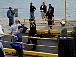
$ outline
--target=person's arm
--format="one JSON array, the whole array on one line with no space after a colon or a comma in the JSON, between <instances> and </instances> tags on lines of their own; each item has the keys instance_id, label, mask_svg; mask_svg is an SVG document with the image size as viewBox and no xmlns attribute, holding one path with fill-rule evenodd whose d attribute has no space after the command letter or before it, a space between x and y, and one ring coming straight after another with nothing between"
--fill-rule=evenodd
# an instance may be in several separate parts
<instances>
[{"instance_id":1,"label":"person's arm","mask_svg":"<svg viewBox=\"0 0 76 57\"><path fill-rule=\"evenodd\" d=\"M5 51L4 51L2 43L0 41L0 47L2 50L4 54L5 57Z\"/></svg>"},{"instance_id":2,"label":"person's arm","mask_svg":"<svg viewBox=\"0 0 76 57\"><path fill-rule=\"evenodd\" d=\"M7 17L9 18L10 17L9 14L9 9L7 12Z\"/></svg>"},{"instance_id":3,"label":"person's arm","mask_svg":"<svg viewBox=\"0 0 76 57\"><path fill-rule=\"evenodd\" d=\"M33 26L36 27L35 21L34 23L33 21Z\"/></svg>"},{"instance_id":4,"label":"person's arm","mask_svg":"<svg viewBox=\"0 0 76 57\"><path fill-rule=\"evenodd\" d=\"M34 27L35 27L35 23L33 22L29 23Z\"/></svg>"},{"instance_id":5,"label":"person's arm","mask_svg":"<svg viewBox=\"0 0 76 57\"><path fill-rule=\"evenodd\" d=\"M46 13L46 14L45 17L46 15L45 21L48 21L48 13Z\"/></svg>"},{"instance_id":6,"label":"person's arm","mask_svg":"<svg viewBox=\"0 0 76 57\"><path fill-rule=\"evenodd\" d=\"M0 24L0 34L4 34L4 32L2 30L2 26Z\"/></svg>"},{"instance_id":7,"label":"person's arm","mask_svg":"<svg viewBox=\"0 0 76 57\"><path fill-rule=\"evenodd\" d=\"M14 9L13 11L12 9L11 12L14 16L15 12Z\"/></svg>"},{"instance_id":8,"label":"person's arm","mask_svg":"<svg viewBox=\"0 0 76 57\"><path fill-rule=\"evenodd\" d=\"M53 9L52 10L54 15L54 7L52 7Z\"/></svg>"},{"instance_id":9,"label":"person's arm","mask_svg":"<svg viewBox=\"0 0 76 57\"><path fill-rule=\"evenodd\" d=\"M36 10L36 7L33 8Z\"/></svg>"},{"instance_id":10,"label":"person's arm","mask_svg":"<svg viewBox=\"0 0 76 57\"><path fill-rule=\"evenodd\" d=\"M46 13L47 11L47 6L45 4L44 9Z\"/></svg>"},{"instance_id":11,"label":"person's arm","mask_svg":"<svg viewBox=\"0 0 76 57\"><path fill-rule=\"evenodd\" d=\"M52 17L53 24L54 26L54 17Z\"/></svg>"},{"instance_id":12,"label":"person's arm","mask_svg":"<svg viewBox=\"0 0 76 57\"><path fill-rule=\"evenodd\" d=\"M40 10L42 10L42 4L40 7Z\"/></svg>"},{"instance_id":13,"label":"person's arm","mask_svg":"<svg viewBox=\"0 0 76 57\"><path fill-rule=\"evenodd\" d=\"M47 5L46 7L46 13L47 11Z\"/></svg>"},{"instance_id":14,"label":"person's arm","mask_svg":"<svg viewBox=\"0 0 76 57\"><path fill-rule=\"evenodd\" d=\"M9 29L9 34L12 34L13 33L13 29L14 25L12 25Z\"/></svg>"}]
</instances>

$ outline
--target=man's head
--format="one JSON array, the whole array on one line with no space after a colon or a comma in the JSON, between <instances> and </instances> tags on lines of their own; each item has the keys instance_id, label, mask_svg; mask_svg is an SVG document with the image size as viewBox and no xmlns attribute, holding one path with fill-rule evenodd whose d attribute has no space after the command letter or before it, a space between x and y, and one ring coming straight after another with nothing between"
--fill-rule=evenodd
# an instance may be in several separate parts
<instances>
[{"instance_id":1,"label":"man's head","mask_svg":"<svg viewBox=\"0 0 76 57\"><path fill-rule=\"evenodd\" d=\"M43 2L42 5L45 5L45 2Z\"/></svg>"},{"instance_id":2,"label":"man's head","mask_svg":"<svg viewBox=\"0 0 76 57\"><path fill-rule=\"evenodd\" d=\"M32 2L29 4L32 5Z\"/></svg>"},{"instance_id":3,"label":"man's head","mask_svg":"<svg viewBox=\"0 0 76 57\"><path fill-rule=\"evenodd\" d=\"M13 7L9 7L10 11L12 8Z\"/></svg>"},{"instance_id":4,"label":"man's head","mask_svg":"<svg viewBox=\"0 0 76 57\"><path fill-rule=\"evenodd\" d=\"M51 6L51 4L48 5Z\"/></svg>"},{"instance_id":5,"label":"man's head","mask_svg":"<svg viewBox=\"0 0 76 57\"><path fill-rule=\"evenodd\" d=\"M33 19L29 19L30 24L31 23L35 22L35 20Z\"/></svg>"},{"instance_id":6,"label":"man's head","mask_svg":"<svg viewBox=\"0 0 76 57\"><path fill-rule=\"evenodd\" d=\"M60 26L65 26L66 23L63 21L59 23L62 25Z\"/></svg>"},{"instance_id":7,"label":"man's head","mask_svg":"<svg viewBox=\"0 0 76 57\"><path fill-rule=\"evenodd\" d=\"M15 21L16 24L19 24L20 22L17 18Z\"/></svg>"},{"instance_id":8,"label":"man's head","mask_svg":"<svg viewBox=\"0 0 76 57\"><path fill-rule=\"evenodd\" d=\"M23 31L23 27L22 26L18 26L18 32L22 32Z\"/></svg>"},{"instance_id":9,"label":"man's head","mask_svg":"<svg viewBox=\"0 0 76 57\"><path fill-rule=\"evenodd\" d=\"M49 4L49 7L51 7L51 4Z\"/></svg>"}]
</instances>

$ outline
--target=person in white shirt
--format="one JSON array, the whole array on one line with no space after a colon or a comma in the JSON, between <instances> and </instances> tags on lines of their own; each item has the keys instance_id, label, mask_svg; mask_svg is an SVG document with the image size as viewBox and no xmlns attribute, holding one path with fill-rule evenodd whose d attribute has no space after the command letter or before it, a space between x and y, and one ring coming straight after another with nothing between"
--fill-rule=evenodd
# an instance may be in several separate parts
<instances>
[{"instance_id":1,"label":"person in white shirt","mask_svg":"<svg viewBox=\"0 0 76 57\"><path fill-rule=\"evenodd\" d=\"M46 7L45 3L44 1L40 7L40 10L42 19L44 19L47 11L47 5Z\"/></svg>"},{"instance_id":2,"label":"person in white shirt","mask_svg":"<svg viewBox=\"0 0 76 57\"><path fill-rule=\"evenodd\" d=\"M21 26L20 22L17 18L15 21L15 24L12 25L9 30L11 31L8 33L15 34L16 34L18 30L18 26Z\"/></svg>"},{"instance_id":3,"label":"person in white shirt","mask_svg":"<svg viewBox=\"0 0 76 57\"><path fill-rule=\"evenodd\" d=\"M4 34L2 30L2 26L0 24L0 57L5 57L5 54L2 43L1 40L2 42L2 34Z\"/></svg>"}]
</instances>

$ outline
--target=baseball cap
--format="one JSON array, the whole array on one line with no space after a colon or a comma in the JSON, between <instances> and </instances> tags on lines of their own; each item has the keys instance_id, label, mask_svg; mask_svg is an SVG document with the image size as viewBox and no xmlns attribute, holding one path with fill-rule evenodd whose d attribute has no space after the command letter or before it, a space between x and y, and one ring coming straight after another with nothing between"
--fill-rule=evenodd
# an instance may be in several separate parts
<instances>
[{"instance_id":1,"label":"baseball cap","mask_svg":"<svg viewBox=\"0 0 76 57\"><path fill-rule=\"evenodd\" d=\"M61 24L65 24L64 20L63 22L62 20Z\"/></svg>"}]
</instances>

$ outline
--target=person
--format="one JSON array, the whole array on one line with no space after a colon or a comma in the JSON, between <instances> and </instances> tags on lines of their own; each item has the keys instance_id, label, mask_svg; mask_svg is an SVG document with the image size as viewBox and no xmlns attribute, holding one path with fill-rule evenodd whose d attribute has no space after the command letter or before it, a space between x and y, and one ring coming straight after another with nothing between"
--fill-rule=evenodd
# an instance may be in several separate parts
<instances>
[{"instance_id":1,"label":"person","mask_svg":"<svg viewBox=\"0 0 76 57\"><path fill-rule=\"evenodd\" d=\"M52 13L54 16L54 8L50 3L49 6L48 11L50 8Z\"/></svg>"},{"instance_id":2,"label":"person","mask_svg":"<svg viewBox=\"0 0 76 57\"><path fill-rule=\"evenodd\" d=\"M14 23L14 14L15 14L13 9L12 11L12 7L9 7L9 10L7 12L7 16L9 19L9 26L13 25Z\"/></svg>"},{"instance_id":3,"label":"person","mask_svg":"<svg viewBox=\"0 0 76 57\"><path fill-rule=\"evenodd\" d=\"M74 45L75 53L75 57L76 57L76 25L74 28L73 26L72 35L72 36L74 40Z\"/></svg>"},{"instance_id":4,"label":"person","mask_svg":"<svg viewBox=\"0 0 76 57\"><path fill-rule=\"evenodd\" d=\"M3 45L1 41L2 41L2 38L1 34L4 34L2 30L2 26L0 24L0 57L5 57L5 53L3 47Z\"/></svg>"},{"instance_id":5,"label":"person","mask_svg":"<svg viewBox=\"0 0 76 57\"><path fill-rule=\"evenodd\" d=\"M34 11L36 10L35 6L32 5L32 1L30 4L30 18L32 18L30 19L35 18L34 15Z\"/></svg>"},{"instance_id":6,"label":"person","mask_svg":"<svg viewBox=\"0 0 76 57\"><path fill-rule=\"evenodd\" d=\"M44 1L40 7L40 10L42 19L44 19L47 11L47 5L46 7L45 3Z\"/></svg>"},{"instance_id":7,"label":"person","mask_svg":"<svg viewBox=\"0 0 76 57\"><path fill-rule=\"evenodd\" d=\"M23 30L22 26L18 26L18 30L13 39L13 43L11 44L12 48L14 48L16 51L17 56L18 54L18 57L23 57L23 49L22 44L20 44L22 41L22 30ZM17 43L18 42L20 43Z\"/></svg>"},{"instance_id":8,"label":"person","mask_svg":"<svg viewBox=\"0 0 76 57\"><path fill-rule=\"evenodd\" d=\"M30 21L30 27L29 36L30 36L34 37L36 33L36 27L35 20L33 19L28 20ZM30 44L32 41L32 44L36 44L32 46L34 47L30 50L36 50L37 40L38 39L31 38L33 39L28 38L28 40L27 44Z\"/></svg>"},{"instance_id":9,"label":"person","mask_svg":"<svg viewBox=\"0 0 76 57\"><path fill-rule=\"evenodd\" d=\"M73 28L72 33L72 37L75 38L76 38L76 26L74 27Z\"/></svg>"},{"instance_id":10,"label":"person","mask_svg":"<svg viewBox=\"0 0 76 57\"><path fill-rule=\"evenodd\" d=\"M65 24L67 24L63 21L61 22L60 22L62 29L61 28L61 33L60 34L61 38L66 38L67 36L67 28L65 28Z\"/></svg>"},{"instance_id":11,"label":"person","mask_svg":"<svg viewBox=\"0 0 76 57\"><path fill-rule=\"evenodd\" d=\"M54 24L55 23L51 20L54 20L54 16L51 10L52 9L48 9L47 14L46 12L46 17L48 22L48 26L49 26L51 30L52 28L52 26L50 26Z\"/></svg>"},{"instance_id":12,"label":"person","mask_svg":"<svg viewBox=\"0 0 76 57\"><path fill-rule=\"evenodd\" d=\"M22 33L25 34L28 28L24 25L26 24L21 24L23 28Z\"/></svg>"},{"instance_id":13,"label":"person","mask_svg":"<svg viewBox=\"0 0 76 57\"><path fill-rule=\"evenodd\" d=\"M18 30L18 26L21 26L20 21L17 19L16 19L14 24L10 27L9 32L11 34L16 34Z\"/></svg>"}]
</instances>

